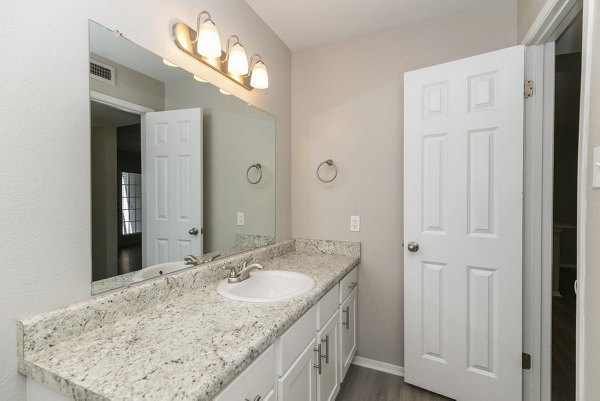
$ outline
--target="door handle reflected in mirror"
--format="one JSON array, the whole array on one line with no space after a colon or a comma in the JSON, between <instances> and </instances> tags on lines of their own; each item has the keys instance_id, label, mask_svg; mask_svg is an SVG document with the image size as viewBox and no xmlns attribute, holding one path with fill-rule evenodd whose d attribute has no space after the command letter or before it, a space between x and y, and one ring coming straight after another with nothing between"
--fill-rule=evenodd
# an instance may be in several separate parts
<instances>
[{"instance_id":1,"label":"door handle reflected in mirror","mask_svg":"<svg viewBox=\"0 0 600 401\"><path fill-rule=\"evenodd\" d=\"M198 235L199 231L198 228L195 227L193 228L188 231L190 235Z\"/></svg>"}]
</instances>

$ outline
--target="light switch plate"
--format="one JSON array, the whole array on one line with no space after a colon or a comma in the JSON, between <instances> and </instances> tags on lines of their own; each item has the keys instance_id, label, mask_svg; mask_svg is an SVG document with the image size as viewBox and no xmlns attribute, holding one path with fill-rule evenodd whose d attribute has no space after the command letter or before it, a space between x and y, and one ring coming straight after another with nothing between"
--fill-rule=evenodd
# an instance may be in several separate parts
<instances>
[{"instance_id":1,"label":"light switch plate","mask_svg":"<svg viewBox=\"0 0 600 401\"><path fill-rule=\"evenodd\" d=\"M360 216L351 216L351 219L350 230L354 232L359 232L360 230Z\"/></svg>"},{"instance_id":2,"label":"light switch plate","mask_svg":"<svg viewBox=\"0 0 600 401\"><path fill-rule=\"evenodd\" d=\"M593 178L592 187L595 188L600 188L600 147L595 147L593 151L593 167L592 165L593 173Z\"/></svg>"},{"instance_id":3,"label":"light switch plate","mask_svg":"<svg viewBox=\"0 0 600 401\"><path fill-rule=\"evenodd\" d=\"M238 226L242 226L245 225L245 216L244 212L237 212L237 224Z\"/></svg>"}]
</instances>

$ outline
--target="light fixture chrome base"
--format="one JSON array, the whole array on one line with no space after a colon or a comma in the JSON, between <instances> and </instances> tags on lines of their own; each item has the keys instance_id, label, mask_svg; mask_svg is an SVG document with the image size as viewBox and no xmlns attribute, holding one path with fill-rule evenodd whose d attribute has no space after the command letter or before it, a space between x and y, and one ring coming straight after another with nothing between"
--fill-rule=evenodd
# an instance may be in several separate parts
<instances>
[{"instance_id":1,"label":"light fixture chrome base","mask_svg":"<svg viewBox=\"0 0 600 401\"><path fill-rule=\"evenodd\" d=\"M248 90L252 90L253 88L250 84L250 75L244 76L240 76L229 73L227 69L227 63L223 62L226 58L226 54L222 50L222 54L220 58L208 58L201 55L196 51L196 47L193 42L196 37L197 33L186 24L182 22L178 22L172 26L173 39L177 47L189 55L200 61Z\"/></svg>"}]
</instances>

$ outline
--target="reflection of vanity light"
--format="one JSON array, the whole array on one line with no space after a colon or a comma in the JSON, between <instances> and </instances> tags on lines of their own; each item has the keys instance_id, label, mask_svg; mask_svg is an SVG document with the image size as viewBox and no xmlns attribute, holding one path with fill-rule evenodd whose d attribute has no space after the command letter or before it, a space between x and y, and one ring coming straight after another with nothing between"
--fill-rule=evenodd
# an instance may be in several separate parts
<instances>
[{"instance_id":1,"label":"reflection of vanity light","mask_svg":"<svg viewBox=\"0 0 600 401\"><path fill-rule=\"evenodd\" d=\"M220 88L219 91L221 93L225 95L231 95L230 93Z\"/></svg>"},{"instance_id":2,"label":"reflection of vanity light","mask_svg":"<svg viewBox=\"0 0 600 401\"><path fill-rule=\"evenodd\" d=\"M201 77L197 75L193 75L194 79L199 82L206 83L208 82L202 78Z\"/></svg>"},{"instance_id":3,"label":"reflection of vanity light","mask_svg":"<svg viewBox=\"0 0 600 401\"><path fill-rule=\"evenodd\" d=\"M163 58L162 60L165 65L172 67L177 67L179 66L171 62L170 61Z\"/></svg>"}]
</instances>

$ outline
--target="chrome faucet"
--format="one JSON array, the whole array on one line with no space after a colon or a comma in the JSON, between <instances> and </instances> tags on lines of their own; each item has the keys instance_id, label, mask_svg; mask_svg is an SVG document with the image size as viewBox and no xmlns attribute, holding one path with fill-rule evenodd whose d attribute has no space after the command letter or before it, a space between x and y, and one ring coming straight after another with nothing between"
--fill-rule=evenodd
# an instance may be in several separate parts
<instances>
[{"instance_id":1,"label":"chrome faucet","mask_svg":"<svg viewBox=\"0 0 600 401\"><path fill-rule=\"evenodd\" d=\"M220 254L216 254L209 258L204 261L205 262L210 262L220 257L222 255Z\"/></svg>"},{"instance_id":2,"label":"chrome faucet","mask_svg":"<svg viewBox=\"0 0 600 401\"><path fill-rule=\"evenodd\" d=\"M203 263L204 262L197 257L193 255L188 255L184 257L185 265L190 266L195 266L199 265Z\"/></svg>"},{"instance_id":3,"label":"chrome faucet","mask_svg":"<svg viewBox=\"0 0 600 401\"><path fill-rule=\"evenodd\" d=\"M252 261L252 258L249 258L240 265L236 266L224 266L223 269L231 269L228 278L228 283L238 283L247 279L251 276L249 273L253 270L262 270L263 266L258 263L253 263L248 265L248 263Z\"/></svg>"},{"instance_id":4,"label":"chrome faucet","mask_svg":"<svg viewBox=\"0 0 600 401\"><path fill-rule=\"evenodd\" d=\"M204 263L210 262L221 256L221 254L216 254L218 255L214 255L211 257L203 260L193 255L188 255L184 257L185 265L190 266L196 266L200 265Z\"/></svg>"}]
</instances>

